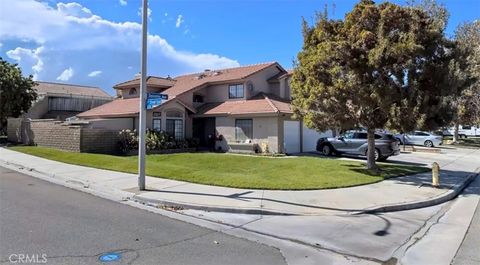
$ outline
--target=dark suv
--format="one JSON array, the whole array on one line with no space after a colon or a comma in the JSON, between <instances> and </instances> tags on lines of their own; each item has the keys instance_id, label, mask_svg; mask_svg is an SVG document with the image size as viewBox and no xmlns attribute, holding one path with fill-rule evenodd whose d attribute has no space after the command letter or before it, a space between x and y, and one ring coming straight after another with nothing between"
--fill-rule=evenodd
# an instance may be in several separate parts
<instances>
[{"instance_id":1,"label":"dark suv","mask_svg":"<svg viewBox=\"0 0 480 265\"><path fill-rule=\"evenodd\" d=\"M321 138L318 140L316 149L324 155L341 154L349 154L366 156L368 144L367 141L367 132L357 131L347 131L344 135L333 138ZM390 134L380 133L375 133L375 159L378 161L385 161L390 156L398 155L400 152L399 144L395 137Z\"/></svg>"}]
</instances>

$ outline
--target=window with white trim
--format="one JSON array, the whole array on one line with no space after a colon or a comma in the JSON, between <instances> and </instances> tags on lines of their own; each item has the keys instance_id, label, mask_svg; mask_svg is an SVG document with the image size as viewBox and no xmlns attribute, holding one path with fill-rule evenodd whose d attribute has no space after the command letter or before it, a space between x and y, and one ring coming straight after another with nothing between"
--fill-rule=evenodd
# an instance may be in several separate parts
<instances>
[{"instance_id":1,"label":"window with white trim","mask_svg":"<svg viewBox=\"0 0 480 265\"><path fill-rule=\"evenodd\" d=\"M235 122L235 136L237 141L244 141L249 140L253 138L253 124L252 119L236 119Z\"/></svg>"},{"instance_id":2,"label":"window with white trim","mask_svg":"<svg viewBox=\"0 0 480 265\"><path fill-rule=\"evenodd\" d=\"M152 129L158 131L162 130L161 129L161 112L153 112L152 123Z\"/></svg>"}]
</instances>

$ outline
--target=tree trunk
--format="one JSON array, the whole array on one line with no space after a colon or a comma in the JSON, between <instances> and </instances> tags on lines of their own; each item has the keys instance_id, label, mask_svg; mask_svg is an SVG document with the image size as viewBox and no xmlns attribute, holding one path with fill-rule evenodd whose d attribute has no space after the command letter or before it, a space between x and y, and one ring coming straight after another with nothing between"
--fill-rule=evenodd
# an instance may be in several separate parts
<instances>
[{"instance_id":1,"label":"tree trunk","mask_svg":"<svg viewBox=\"0 0 480 265\"><path fill-rule=\"evenodd\" d=\"M367 129L367 141L368 145L367 154L367 169L369 170L378 171L378 168L376 164L375 157L375 133L374 129L368 128Z\"/></svg>"},{"instance_id":2,"label":"tree trunk","mask_svg":"<svg viewBox=\"0 0 480 265\"><path fill-rule=\"evenodd\" d=\"M459 138L459 124L458 120L456 120L454 126L453 142L453 143L457 143Z\"/></svg>"}]
</instances>

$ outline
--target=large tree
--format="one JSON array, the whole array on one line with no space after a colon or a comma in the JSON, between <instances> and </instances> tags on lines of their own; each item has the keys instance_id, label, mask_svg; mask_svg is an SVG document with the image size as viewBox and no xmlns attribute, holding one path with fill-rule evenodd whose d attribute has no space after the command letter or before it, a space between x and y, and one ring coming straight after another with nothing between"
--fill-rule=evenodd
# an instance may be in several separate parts
<instances>
[{"instance_id":1,"label":"large tree","mask_svg":"<svg viewBox=\"0 0 480 265\"><path fill-rule=\"evenodd\" d=\"M455 47L452 58L449 65L450 69L450 74L449 78L451 87L456 89L456 93L452 97L451 103L455 110L453 122L455 130L454 133L454 142L458 141L458 130L460 124L480 124L480 21L476 21L471 23L465 23L459 26L455 33Z\"/></svg>"},{"instance_id":2,"label":"large tree","mask_svg":"<svg viewBox=\"0 0 480 265\"><path fill-rule=\"evenodd\" d=\"M343 20L332 20L325 15L319 15L315 24L311 26L304 22L303 27L304 46L298 55L291 83L294 114L303 119L307 126L322 131L332 128L344 128L353 124L366 127L368 136L367 168L376 171L374 133L376 128L388 128L406 131L421 127L434 127L444 123L445 116L436 114L445 112L445 102L444 97L450 93L445 84L447 71L445 66L448 50L448 43L444 37L444 28L423 9L416 7L404 7L387 2L378 5L370 0L361 0Z\"/></svg>"},{"instance_id":3,"label":"large tree","mask_svg":"<svg viewBox=\"0 0 480 265\"><path fill-rule=\"evenodd\" d=\"M0 56L0 132L6 132L7 118L10 117L18 117L29 109L33 101L37 98L37 94L33 87L35 83L32 79L31 75L27 77L23 77L21 70L16 64L12 64L4 60Z\"/></svg>"}]
</instances>

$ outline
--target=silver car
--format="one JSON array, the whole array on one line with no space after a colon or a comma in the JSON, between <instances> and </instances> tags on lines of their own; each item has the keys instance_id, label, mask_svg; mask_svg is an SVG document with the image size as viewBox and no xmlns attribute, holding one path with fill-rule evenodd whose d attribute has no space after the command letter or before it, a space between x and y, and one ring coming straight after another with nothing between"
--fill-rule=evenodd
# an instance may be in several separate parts
<instances>
[{"instance_id":1,"label":"silver car","mask_svg":"<svg viewBox=\"0 0 480 265\"><path fill-rule=\"evenodd\" d=\"M428 147L433 147L442 145L443 140L443 136L423 131L415 131L410 133L400 134L395 135L395 138L401 143L399 144L416 145L422 145Z\"/></svg>"},{"instance_id":2,"label":"silver car","mask_svg":"<svg viewBox=\"0 0 480 265\"><path fill-rule=\"evenodd\" d=\"M367 132L359 131L347 131L343 136L332 138L322 138L318 140L316 149L324 155L341 154L366 155L368 146L367 139ZM375 159L378 161L384 161L390 156L392 156L400 154L400 149L397 140L391 134L379 133L375 133Z\"/></svg>"}]
</instances>

